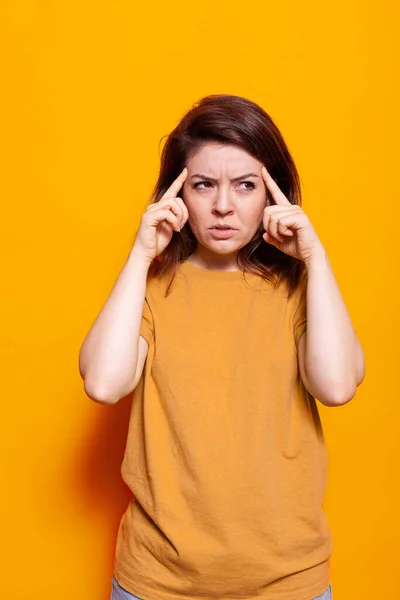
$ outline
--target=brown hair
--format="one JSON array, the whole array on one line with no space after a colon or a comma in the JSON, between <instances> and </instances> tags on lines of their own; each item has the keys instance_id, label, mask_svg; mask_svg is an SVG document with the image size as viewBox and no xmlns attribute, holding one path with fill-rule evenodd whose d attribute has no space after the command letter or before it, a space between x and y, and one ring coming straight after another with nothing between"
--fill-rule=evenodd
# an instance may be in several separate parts
<instances>
[{"instance_id":1,"label":"brown hair","mask_svg":"<svg viewBox=\"0 0 400 600\"><path fill-rule=\"evenodd\" d=\"M159 176L151 198L151 203L159 201L163 195L185 166L186 160L208 141L215 141L238 146L263 163L291 204L301 205L301 192L299 175L282 135L268 114L257 104L245 98L233 95L222 94L207 96L196 102L180 121L174 130L168 135L162 151ZM304 262L287 255L272 245L265 242L262 236L264 229L261 223L251 241L239 250L237 260L239 268L244 272L252 272L277 285L286 281L290 298L305 273ZM172 271L172 278L167 289L167 295L174 278L178 265L194 252L197 241L187 221L180 232L174 231L171 241L160 255L152 262L152 273L160 277ZM274 203L267 189L267 205Z\"/></svg>"}]
</instances>

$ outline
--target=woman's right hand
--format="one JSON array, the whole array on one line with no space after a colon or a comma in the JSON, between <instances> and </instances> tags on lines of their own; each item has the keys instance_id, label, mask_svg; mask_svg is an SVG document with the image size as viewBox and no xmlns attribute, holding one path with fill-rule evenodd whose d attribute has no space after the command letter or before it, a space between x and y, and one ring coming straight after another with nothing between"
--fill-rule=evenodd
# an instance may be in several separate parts
<instances>
[{"instance_id":1,"label":"woman's right hand","mask_svg":"<svg viewBox=\"0 0 400 600\"><path fill-rule=\"evenodd\" d=\"M150 262L164 250L170 242L173 235L173 231L180 231L188 219L189 215L188 210L182 199L177 196L187 177L187 168L185 167L178 177L177 177L158 202L150 204L143 215L141 221L134 243L134 248Z\"/></svg>"}]
</instances>

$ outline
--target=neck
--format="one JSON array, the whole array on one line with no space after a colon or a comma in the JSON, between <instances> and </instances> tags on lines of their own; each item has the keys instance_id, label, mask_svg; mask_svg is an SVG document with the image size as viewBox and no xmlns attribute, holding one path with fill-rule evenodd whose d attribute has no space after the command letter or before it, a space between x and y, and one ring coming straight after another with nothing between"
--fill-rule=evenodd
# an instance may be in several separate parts
<instances>
[{"instance_id":1,"label":"neck","mask_svg":"<svg viewBox=\"0 0 400 600\"><path fill-rule=\"evenodd\" d=\"M237 263L238 252L226 254L218 254L203 247L199 244L195 251L189 256L188 261L189 262L201 268L212 270L225 271L238 271L239 269Z\"/></svg>"}]
</instances>

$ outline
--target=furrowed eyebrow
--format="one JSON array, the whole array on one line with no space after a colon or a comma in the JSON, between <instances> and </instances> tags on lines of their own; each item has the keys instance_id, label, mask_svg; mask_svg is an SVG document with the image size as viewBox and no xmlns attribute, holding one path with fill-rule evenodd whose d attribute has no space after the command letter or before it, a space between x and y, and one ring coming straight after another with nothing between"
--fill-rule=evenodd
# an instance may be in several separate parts
<instances>
[{"instance_id":1,"label":"furrowed eyebrow","mask_svg":"<svg viewBox=\"0 0 400 600\"><path fill-rule=\"evenodd\" d=\"M258 177L260 176L255 173L248 173L241 176L234 178L229 181L234 182L235 182L249 178L260 178ZM191 176L190 179L196 178L203 179L214 182L218 181L206 175L200 174L199 173Z\"/></svg>"}]
</instances>

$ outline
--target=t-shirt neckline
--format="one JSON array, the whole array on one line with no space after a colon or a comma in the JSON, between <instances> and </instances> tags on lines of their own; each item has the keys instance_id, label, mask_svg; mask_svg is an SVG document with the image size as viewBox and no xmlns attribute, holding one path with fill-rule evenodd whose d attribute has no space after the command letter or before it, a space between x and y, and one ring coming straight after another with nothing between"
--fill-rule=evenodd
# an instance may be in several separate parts
<instances>
[{"instance_id":1,"label":"t-shirt neckline","mask_svg":"<svg viewBox=\"0 0 400 600\"><path fill-rule=\"evenodd\" d=\"M226 280L238 280L243 278L244 274L242 270L230 271L214 270L201 267L197 266L190 262L186 258L186 260L180 263L180 268L182 272L190 273L196 275L200 277L211 279ZM246 277L252 274L250 273L246 273Z\"/></svg>"}]
</instances>

